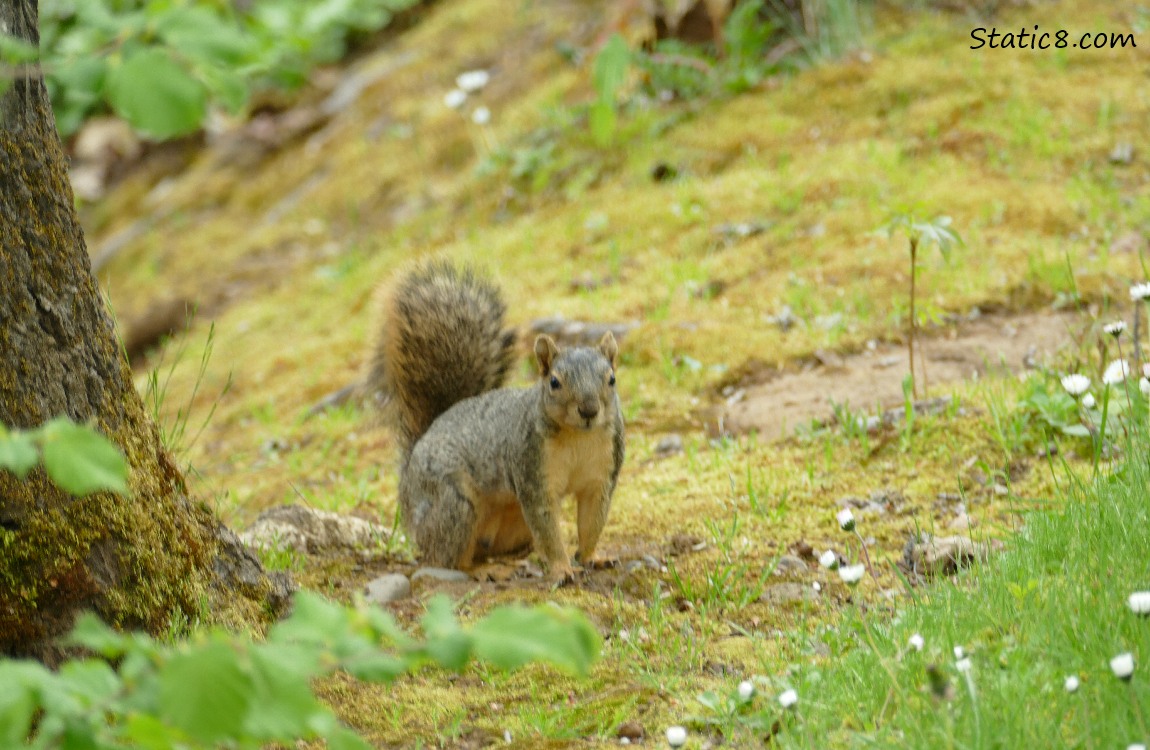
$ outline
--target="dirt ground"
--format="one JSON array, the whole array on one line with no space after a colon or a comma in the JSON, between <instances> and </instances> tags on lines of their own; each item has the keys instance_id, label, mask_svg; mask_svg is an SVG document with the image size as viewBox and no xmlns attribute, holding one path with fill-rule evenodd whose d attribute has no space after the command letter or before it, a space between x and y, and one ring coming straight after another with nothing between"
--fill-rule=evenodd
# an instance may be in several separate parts
<instances>
[{"instance_id":1,"label":"dirt ground","mask_svg":"<svg viewBox=\"0 0 1150 750\"><path fill-rule=\"evenodd\" d=\"M906 345L876 342L860 353L845 356L832 352L819 352L814 360L795 370L754 370L743 378L742 384L725 389L727 402L721 426L726 432L745 433L755 430L769 439L791 435L797 426L833 420L835 404L849 407L851 412L872 415L903 403L902 383L909 371ZM925 361L925 380L930 396L940 395L945 384L980 378L990 374L1015 373L1050 363L1057 352L1080 339L1091 323L1074 313L1029 313L1017 315L983 315L952 325L944 333L922 338L916 353L916 362ZM915 366L923 383L922 368Z\"/></svg>"}]
</instances>

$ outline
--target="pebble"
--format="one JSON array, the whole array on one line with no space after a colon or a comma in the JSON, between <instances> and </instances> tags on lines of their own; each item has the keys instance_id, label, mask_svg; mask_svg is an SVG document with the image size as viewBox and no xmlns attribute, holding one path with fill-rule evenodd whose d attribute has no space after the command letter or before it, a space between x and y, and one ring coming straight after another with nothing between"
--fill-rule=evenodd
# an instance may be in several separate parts
<instances>
[{"instance_id":1,"label":"pebble","mask_svg":"<svg viewBox=\"0 0 1150 750\"><path fill-rule=\"evenodd\" d=\"M465 582L474 580L469 574L458 570L433 567L424 567L415 571L411 577L411 581L415 582L425 578L442 582Z\"/></svg>"},{"instance_id":2,"label":"pebble","mask_svg":"<svg viewBox=\"0 0 1150 750\"><path fill-rule=\"evenodd\" d=\"M381 576L367 583L365 587L365 597L368 602L383 604L405 598L411 594L411 584L407 577L401 574L394 573Z\"/></svg>"},{"instance_id":3,"label":"pebble","mask_svg":"<svg viewBox=\"0 0 1150 750\"><path fill-rule=\"evenodd\" d=\"M775 575L783 576L807 571L807 565L802 559L796 556L787 554L781 557L778 562L774 571Z\"/></svg>"}]
</instances>

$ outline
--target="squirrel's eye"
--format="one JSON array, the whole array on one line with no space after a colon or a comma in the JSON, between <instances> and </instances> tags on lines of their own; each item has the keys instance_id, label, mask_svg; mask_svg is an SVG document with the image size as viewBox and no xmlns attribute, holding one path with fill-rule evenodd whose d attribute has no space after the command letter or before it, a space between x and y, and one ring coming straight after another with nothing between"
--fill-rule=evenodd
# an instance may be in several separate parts
<instances>
[{"instance_id":1,"label":"squirrel's eye","mask_svg":"<svg viewBox=\"0 0 1150 750\"><path fill-rule=\"evenodd\" d=\"M609 378L608 383L609 386L614 386L616 382L615 374L613 373L612 373Z\"/></svg>"},{"instance_id":2,"label":"squirrel's eye","mask_svg":"<svg viewBox=\"0 0 1150 750\"><path fill-rule=\"evenodd\" d=\"M559 380L555 375L550 378L550 386L552 390L556 390L560 388L561 384Z\"/></svg>"}]
</instances>

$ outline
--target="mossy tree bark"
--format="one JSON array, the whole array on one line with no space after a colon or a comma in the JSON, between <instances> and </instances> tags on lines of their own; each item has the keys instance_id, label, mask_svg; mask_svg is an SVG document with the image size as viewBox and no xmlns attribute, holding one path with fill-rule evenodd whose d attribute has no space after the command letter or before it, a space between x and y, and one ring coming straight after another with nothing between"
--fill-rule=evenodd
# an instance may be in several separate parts
<instances>
[{"instance_id":1,"label":"mossy tree bark","mask_svg":"<svg viewBox=\"0 0 1150 750\"><path fill-rule=\"evenodd\" d=\"M213 617L237 624L282 604L287 583L266 578L258 563L204 505L188 497L182 475L169 456L134 387L129 367L93 276L66 169L65 159L40 71L32 67L19 72L0 98L0 423L28 429L61 414L93 424L124 451L130 468L130 497L102 493L78 499L61 492L38 470L23 481L0 469L0 653L32 656L51 662L59 655L52 639L68 629L77 611L91 608L112 624L157 632L182 615L192 620L216 601L226 606ZM37 44L37 0L0 0L0 29Z\"/></svg>"}]
</instances>

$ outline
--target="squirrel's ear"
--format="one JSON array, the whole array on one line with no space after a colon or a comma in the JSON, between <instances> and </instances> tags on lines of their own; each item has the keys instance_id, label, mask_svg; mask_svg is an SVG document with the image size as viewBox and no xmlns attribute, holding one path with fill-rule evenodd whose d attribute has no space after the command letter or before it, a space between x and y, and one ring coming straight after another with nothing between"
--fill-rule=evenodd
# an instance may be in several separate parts
<instances>
[{"instance_id":1,"label":"squirrel's ear","mask_svg":"<svg viewBox=\"0 0 1150 750\"><path fill-rule=\"evenodd\" d=\"M549 336L545 334L541 334L536 338L534 349L539 366L540 366L541 374L545 376L549 374L554 360L559 354L559 349L554 340Z\"/></svg>"},{"instance_id":2,"label":"squirrel's ear","mask_svg":"<svg viewBox=\"0 0 1150 750\"><path fill-rule=\"evenodd\" d=\"M616 359L618 352L618 346L612 332L608 331L601 338L598 346L599 350L609 362L613 369L616 365Z\"/></svg>"}]
</instances>

